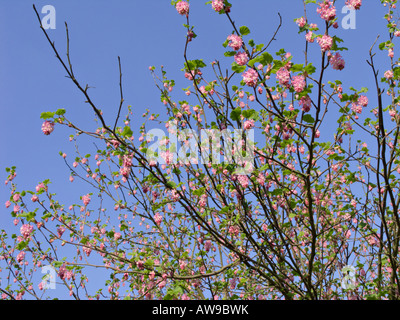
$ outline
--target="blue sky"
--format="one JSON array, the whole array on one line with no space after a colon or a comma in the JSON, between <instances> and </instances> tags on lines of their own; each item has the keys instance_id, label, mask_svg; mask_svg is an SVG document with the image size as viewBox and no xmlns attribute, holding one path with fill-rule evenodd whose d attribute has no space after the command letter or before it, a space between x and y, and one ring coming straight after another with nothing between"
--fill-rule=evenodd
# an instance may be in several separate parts
<instances>
[{"instance_id":1,"label":"blue sky","mask_svg":"<svg viewBox=\"0 0 400 320\"><path fill-rule=\"evenodd\" d=\"M169 0L138 1L126 0L111 1L99 0L71 1L51 0L46 1L0 0L0 177L0 182L6 179L5 167L16 166L18 175L16 181L21 190L33 190L38 182L48 178L52 181L52 192L56 192L60 200L67 205L79 202L79 198L88 188L73 188L68 180L69 172L59 154L60 150L74 157L74 146L67 139L73 132L59 125L50 136L44 136L40 129L43 121L40 117L41 112L65 108L69 119L85 128L93 128L93 116L81 93L75 88L56 59L39 26L32 4L36 5L40 13L42 6L50 4L56 8L56 29L47 31L64 58L66 53L65 20L69 25L71 58L76 76L83 85L87 84L92 87L89 91L93 100L104 112L106 120L112 121L115 117L119 103L119 74L117 57L121 56L125 105L132 105L137 120L135 130L142 122L141 114L148 108L153 112L163 114L164 106L147 67L164 65L170 79L176 80L176 95L185 95L180 89L190 85L181 72L184 63L183 52L186 32L182 25L186 21L171 5ZM274 53L282 47L293 54L295 63L303 63L304 35L297 35L298 28L293 20L303 15L302 0L230 0L233 5L231 16L239 26L246 25L252 32L251 36L257 43L268 42L278 24L278 11L282 15L283 25L269 52ZM345 30L339 27L336 34L344 40L344 45L350 49L342 54L347 64L343 71L330 71L325 78L343 80L345 90L350 85L356 88L370 87L371 96L370 103L375 103L372 73L365 61L368 57L368 51L377 35L381 34L381 41L388 39L385 32L384 9L377 1L364 1L362 10L357 13L356 30ZM227 19L213 12L210 5L205 5L205 0L191 0L191 22L198 36L190 45L189 59L203 58L207 64L217 58L228 68L233 59L222 56L225 49L221 45L232 31ZM0 228L9 228L12 224L8 209L0 205ZM9 199L9 189L1 182L0 193L0 204ZM309 16L311 22L322 23L311 5ZM93 153L92 144L82 144L83 153ZM345 1L337 1L339 22L344 15L340 12ZM312 56L318 57L319 49L316 43L311 49ZM386 51L377 53L377 60L386 59ZM382 75L388 59L384 62L380 70Z\"/></svg>"}]
</instances>

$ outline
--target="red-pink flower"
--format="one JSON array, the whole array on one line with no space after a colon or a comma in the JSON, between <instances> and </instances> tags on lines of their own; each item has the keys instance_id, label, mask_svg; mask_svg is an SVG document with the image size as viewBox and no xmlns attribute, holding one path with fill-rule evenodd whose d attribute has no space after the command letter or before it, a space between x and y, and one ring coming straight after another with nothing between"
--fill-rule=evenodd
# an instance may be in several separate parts
<instances>
[{"instance_id":1,"label":"red-pink flower","mask_svg":"<svg viewBox=\"0 0 400 320\"><path fill-rule=\"evenodd\" d=\"M244 73L242 74L243 80L246 84L247 85L252 87L256 86L258 78L258 73L253 69L249 69Z\"/></svg>"},{"instance_id":2,"label":"red-pink flower","mask_svg":"<svg viewBox=\"0 0 400 320\"><path fill-rule=\"evenodd\" d=\"M352 9L356 10L360 9L360 8L362 4L362 0L347 0L345 4L347 6Z\"/></svg>"},{"instance_id":3,"label":"red-pink flower","mask_svg":"<svg viewBox=\"0 0 400 320\"><path fill-rule=\"evenodd\" d=\"M42 125L41 129L45 135L49 135L52 131L53 133L54 127L54 123L52 121L48 121L46 120Z\"/></svg>"},{"instance_id":4,"label":"red-pink flower","mask_svg":"<svg viewBox=\"0 0 400 320\"><path fill-rule=\"evenodd\" d=\"M317 8L317 13L319 13L321 18L327 21L333 20L336 16L336 9L334 6L332 1L325 0L324 2L318 4L319 6L319 8Z\"/></svg>"},{"instance_id":5,"label":"red-pink flower","mask_svg":"<svg viewBox=\"0 0 400 320\"><path fill-rule=\"evenodd\" d=\"M299 103L302 107L302 109L305 113L306 112L310 111L311 105L311 99L308 95L306 96L305 96L300 99Z\"/></svg>"},{"instance_id":6,"label":"red-pink flower","mask_svg":"<svg viewBox=\"0 0 400 320\"><path fill-rule=\"evenodd\" d=\"M319 37L318 36L317 41L320 46L322 51L326 51L330 50L333 44L333 38L328 35L323 35L322 37Z\"/></svg>"},{"instance_id":7,"label":"red-pink flower","mask_svg":"<svg viewBox=\"0 0 400 320\"><path fill-rule=\"evenodd\" d=\"M155 223L159 226L161 223L163 219L163 217L157 212L154 216Z\"/></svg>"},{"instance_id":8,"label":"red-pink flower","mask_svg":"<svg viewBox=\"0 0 400 320\"><path fill-rule=\"evenodd\" d=\"M285 67L281 67L276 73L276 78L279 82L279 84L288 87L289 85L290 77L290 73Z\"/></svg>"},{"instance_id":9,"label":"red-pink flower","mask_svg":"<svg viewBox=\"0 0 400 320\"><path fill-rule=\"evenodd\" d=\"M245 121L243 126L245 130L248 130L254 128L255 124L254 125L254 120L252 119Z\"/></svg>"},{"instance_id":10,"label":"red-pink flower","mask_svg":"<svg viewBox=\"0 0 400 320\"><path fill-rule=\"evenodd\" d=\"M32 233L34 228L32 228L34 227L28 224L25 224L21 226L20 231L21 235L26 239L26 238L30 237L31 233Z\"/></svg>"},{"instance_id":11,"label":"red-pink flower","mask_svg":"<svg viewBox=\"0 0 400 320\"><path fill-rule=\"evenodd\" d=\"M23 261L25 257L25 254L27 254L23 251L21 251L17 256L16 258L19 263Z\"/></svg>"},{"instance_id":12,"label":"red-pink flower","mask_svg":"<svg viewBox=\"0 0 400 320\"><path fill-rule=\"evenodd\" d=\"M305 26L306 25L306 21L304 17L303 17L296 19L296 23L300 28Z\"/></svg>"},{"instance_id":13,"label":"red-pink flower","mask_svg":"<svg viewBox=\"0 0 400 320\"><path fill-rule=\"evenodd\" d=\"M234 57L234 59L237 64L242 66L247 64L247 63L249 59L246 53L244 52L239 52L241 53L237 53Z\"/></svg>"},{"instance_id":14,"label":"red-pink flower","mask_svg":"<svg viewBox=\"0 0 400 320\"><path fill-rule=\"evenodd\" d=\"M217 12L221 11L224 7L224 5L223 0L213 0L212 3L212 8Z\"/></svg>"},{"instance_id":15,"label":"red-pink flower","mask_svg":"<svg viewBox=\"0 0 400 320\"><path fill-rule=\"evenodd\" d=\"M176 10L177 10L179 14L183 15L187 15L189 12L189 3L185 1L179 1L176 5Z\"/></svg>"},{"instance_id":16,"label":"red-pink flower","mask_svg":"<svg viewBox=\"0 0 400 320\"><path fill-rule=\"evenodd\" d=\"M314 41L313 35L314 35L312 31L308 31L305 36L307 42L313 43Z\"/></svg>"},{"instance_id":17,"label":"red-pink flower","mask_svg":"<svg viewBox=\"0 0 400 320\"><path fill-rule=\"evenodd\" d=\"M124 166L120 168L120 171L121 175L125 177L126 178L128 178L131 171L131 168L129 167Z\"/></svg>"},{"instance_id":18,"label":"red-pink flower","mask_svg":"<svg viewBox=\"0 0 400 320\"><path fill-rule=\"evenodd\" d=\"M87 206L90 202L91 199L89 194L82 196L82 200L85 206Z\"/></svg>"},{"instance_id":19,"label":"red-pink flower","mask_svg":"<svg viewBox=\"0 0 400 320\"><path fill-rule=\"evenodd\" d=\"M366 96L362 95L360 95L357 102L362 106L365 107L368 105L368 98Z\"/></svg>"},{"instance_id":20,"label":"red-pink flower","mask_svg":"<svg viewBox=\"0 0 400 320\"><path fill-rule=\"evenodd\" d=\"M232 34L227 37L227 38L229 41L228 46L229 46L234 50L236 51L240 49L243 44L243 41L241 37L237 35L233 34Z\"/></svg>"},{"instance_id":21,"label":"red-pink flower","mask_svg":"<svg viewBox=\"0 0 400 320\"><path fill-rule=\"evenodd\" d=\"M305 88L306 84L304 76L300 75L296 76L293 76L292 79L292 85L295 91L298 92L302 92Z\"/></svg>"},{"instance_id":22,"label":"red-pink flower","mask_svg":"<svg viewBox=\"0 0 400 320\"><path fill-rule=\"evenodd\" d=\"M245 190L247 188L249 184L249 180L247 176L248 175L238 175L237 178L238 181Z\"/></svg>"},{"instance_id":23,"label":"red-pink flower","mask_svg":"<svg viewBox=\"0 0 400 320\"><path fill-rule=\"evenodd\" d=\"M331 65L334 70L342 70L345 66L345 62L341 55L338 53L334 54L336 55L331 56L330 60L329 61Z\"/></svg>"},{"instance_id":24,"label":"red-pink flower","mask_svg":"<svg viewBox=\"0 0 400 320\"><path fill-rule=\"evenodd\" d=\"M394 75L393 71L392 70L388 70L384 73L384 77L388 80L392 79Z\"/></svg>"},{"instance_id":25,"label":"red-pink flower","mask_svg":"<svg viewBox=\"0 0 400 320\"><path fill-rule=\"evenodd\" d=\"M44 183L41 183L37 185L36 188L36 192L39 192L43 190L44 192L46 189L46 187Z\"/></svg>"}]
</instances>

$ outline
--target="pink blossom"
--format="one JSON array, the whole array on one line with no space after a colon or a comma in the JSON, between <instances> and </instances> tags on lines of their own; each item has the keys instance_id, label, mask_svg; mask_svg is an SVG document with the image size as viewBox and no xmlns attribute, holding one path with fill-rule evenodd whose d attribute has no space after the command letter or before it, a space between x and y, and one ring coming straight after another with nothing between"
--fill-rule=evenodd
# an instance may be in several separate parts
<instances>
[{"instance_id":1,"label":"pink blossom","mask_svg":"<svg viewBox=\"0 0 400 320\"><path fill-rule=\"evenodd\" d=\"M25 256L25 252L23 251L21 251L17 256L16 258L19 263L24 260Z\"/></svg>"},{"instance_id":2,"label":"pink blossom","mask_svg":"<svg viewBox=\"0 0 400 320\"><path fill-rule=\"evenodd\" d=\"M330 50L333 44L333 38L328 35L323 35L322 37L318 37L317 40L318 44L320 45L322 52Z\"/></svg>"},{"instance_id":3,"label":"pink blossom","mask_svg":"<svg viewBox=\"0 0 400 320\"><path fill-rule=\"evenodd\" d=\"M362 4L362 0L347 0L345 4L347 6L352 9L356 10L360 9L360 8Z\"/></svg>"},{"instance_id":4,"label":"pink blossom","mask_svg":"<svg viewBox=\"0 0 400 320\"><path fill-rule=\"evenodd\" d=\"M356 113L361 114L362 112L362 106L356 103L352 103L352 108L351 106L352 111L354 111Z\"/></svg>"},{"instance_id":5,"label":"pink blossom","mask_svg":"<svg viewBox=\"0 0 400 320\"><path fill-rule=\"evenodd\" d=\"M254 120L252 119L245 121L243 126L245 130L248 130L254 128L255 124L254 126Z\"/></svg>"},{"instance_id":6,"label":"pink blossom","mask_svg":"<svg viewBox=\"0 0 400 320\"><path fill-rule=\"evenodd\" d=\"M293 76L292 79L292 84L295 91L299 93L300 92L302 92L305 88L306 84L304 76L300 75L296 76Z\"/></svg>"},{"instance_id":7,"label":"pink blossom","mask_svg":"<svg viewBox=\"0 0 400 320\"><path fill-rule=\"evenodd\" d=\"M237 64L242 66L247 64L248 60L249 60L247 54L244 52L239 52L241 53L237 53L234 57L234 59Z\"/></svg>"},{"instance_id":8,"label":"pink blossom","mask_svg":"<svg viewBox=\"0 0 400 320\"><path fill-rule=\"evenodd\" d=\"M345 62L344 60L339 53L336 53L333 57L332 55L329 61L331 65L334 70L342 70L345 66Z\"/></svg>"},{"instance_id":9,"label":"pink blossom","mask_svg":"<svg viewBox=\"0 0 400 320\"><path fill-rule=\"evenodd\" d=\"M11 205L11 203L8 199L5 203L6 208L9 208Z\"/></svg>"},{"instance_id":10,"label":"pink blossom","mask_svg":"<svg viewBox=\"0 0 400 320\"><path fill-rule=\"evenodd\" d=\"M114 234L114 240L116 241L122 237L121 233L117 232L115 233Z\"/></svg>"},{"instance_id":11,"label":"pink blossom","mask_svg":"<svg viewBox=\"0 0 400 320\"><path fill-rule=\"evenodd\" d=\"M46 190L46 185L45 187L44 183L41 183L37 185L36 188L36 192L39 192L43 190L43 191Z\"/></svg>"},{"instance_id":12,"label":"pink blossom","mask_svg":"<svg viewBox=\"0 0 400 320\"><path fill-rule=\"evenodd\" d=\"M245 190L247 188L249 184L249 180L247 176L248 175L238 175L237 178L238 181Z\"/></svg>"},{"instance_id":13,"label":"pink blossom","mask_svg":"<svg viewBox=\"0 0 400 320\"><path fill-rule=\"evenodd\" d=\"M163 217L157 212L154 216L155 223L159 226L161 223L163 219Z\"/></svg>"},{"instance_id":14,"label":"pink blossom","mask_svg":"<svg viewBox=\"0 0 400 320\"><path fill-rule=\"evenodd\" d=\"M212 245L212 242L209 240L207 240L204 245L204 250L208 252L210 249Z\"/></svg>"},{"instance_id":15,"label":"pink blossom","mask_svg":"<svg viewBox=\"0 0 400 320\"><path fill-rule=\"evenodd\" d=\"M258 77L258 73L253 69L248 69L247 71L242 74L243 80L246 84L247 85L251 87L255 87L257 83Z\"/></svg>"},{"instance_id":16,"label":"pink blossom","mask_svg":"<svg viewBox=\"0 0 400 320\"><path fill-rule=\"evenodd\" d=\"M120 168L120 172L122 176L125 176L123 177L128 178L131 171L132 170L128 167L124 166Z\"/></svg>"},{"instance_id":17,"label":"pink blossom","mask_svg":"<svg viewBox=\"0 0 400 320\"><path fill-rule=\"evenodd\" d=\"M139 270L143 270L144 268L144 262L142 261L137 261L137 263L136 264L139 269Z\"/></svg>"},{"instance_id":18,"label":"pink blossom","mask_svg":"<svg viewBox=\"0 0 400 320\"><path fill-rule=\"evenodd\" d=\"M14 202L18 202L20 199L20 194L16 193L13 195L13 198Z\"/></svg>"},{"instance_id":19,"label":"pink blossom","mask_svg":"<svg viewBox=\"0 0 400 320\"><path fill-rule=\"evenodd\" d=\"M216 12L220 12L224 7L224 5L223 0L213 0L212 3L212 7Z\"/></svg>"},{"instance_id":20,"label":"pink blossom","mask_svg":"<svg viewBox=\"0 0 400 320\"><path fill-rule=\"evenodd\" d=\"M362 95L360 95L357 102L362 106L365 107L368 105L368 98L366 96Z\"/></svg>"},{"instance_id":21,"label":"pink blossom","mask_svg":"<svg viewBox=\"0 0 400 320\"><path fill-rule=\"evenodd\" d=\"M176 10L177 10L179 14L183 15L187 15L189 12L189 3L185 1L179 1L176 5Z\"/></svg>"},{"instance_id":22,"label":"pink blossom","mask_svg":"<svg viewBox=\"0 0 400 320\"><path fill-rule=\"evenodd\" d=\"M26 238L30 237L30 236L33 231L33 226L29 225L30 224L25 224L21 226L20 231L21 235L26 239Z\"/></svg>"},{"instance_id":23,"label":"pink blossom","mask_svg":"<svg viewBox=\"0 0 400 320\"><path fill-rule=\"evenodd\" d=\"M54 127L54 123L52 121L48 121L46 120L42 125L41 129L44 134L47 135L49 135L52 131L53 133Z\"/></svg>"},{"instance_id":24,"label":"pink blossom","mask_svg":"<svg viewBox=\"0 0 400 320\"><path fill-rule=\"evenodd\" d=\"M311 43L315 42L314 41L313 35L314 35L312 31L308 31L305 36L306 37L306 41Z\"/></svg>"},{"instance_id":25,"label":"pink blossom","mask_svg":"<svg viewBox=\"0 0 400 320\"><path fill-rule=\"evenodd\" d=\"M303 97L302 97L299 102L299 103L302 107L302 109L305 113L306 112L310 111L311 107L311 99L308 95Z\"/></svg>"},{"instance_id":26,"label":"pink blossom","mask_svg":"<svg viewBox=\"0 0 400 320\"><path fill-rule=\"evenodd\" d=\"M384 73L384 77L388 80L392 79L394 75L393 71L392 70L388 70Z\"/></svg>"},{"instance_id":27,"label":"pink blossom","mask_svg":"<svg viewBox=\"0 0 400 320\"><path fill-rule=\"evenodd\" d=\"M284 67L281 67L276 73L276 79L280 82L278 83L284 86L289 86L290 74L288 70Z\"/></svg>"},{"instance_id":28,"label":"pink blossom","mask_svg":"<svg viewBox=\"0 0 400 320\"><path fill-rule=\"evenodd\" d=\"M234 50L236 51L240 49L243 44L243 41L241 37L237 35L233 34L232 34L227 37L227 40L229 40L228 46L229 46Z\"/></svg>"},{"instance_id":29,"label":"pink blossom","mask_svg":"<svg viewBox=\"0 0 400 320\"><path fill-rule=\"evenodd\" d=\"M317 8L317 13L319 13L321 18L327 21L333 20L336 16L336 9L334 6L332 1L325 0L324 2L318 4L319 6L319 8Z\"/></svg>"},{"instance_id":30,"label":"pink blossom","mask_svg":"<svg viewBox=\"0 0 400 320\"><path fill-rule=\"evenodd\" d=\"M306 21L304 17L303 17L296 19L296 24L301 28L305 26L306 25Z\"/></svg>"},{"instance_id":31,"label":"pink blossom","mask_svg":"<svg viewBox=\"0 0 400 320\"><path fill-rule=\"evenodd\" d=\"M90 202L91 199L89 194L82 196L82 200L85 206L87 206Z\"/></svg>"},{"instance_id":32,"label":"pink blossom","mask_svg":"<svg viewBox=\"0 0 400 320\"><path fill-rule=\"evenodd\" d=\"M65 227L63 226L60 226L57 230L58 236L60 239L65 231Z\"/></svg>"}]
</instances>

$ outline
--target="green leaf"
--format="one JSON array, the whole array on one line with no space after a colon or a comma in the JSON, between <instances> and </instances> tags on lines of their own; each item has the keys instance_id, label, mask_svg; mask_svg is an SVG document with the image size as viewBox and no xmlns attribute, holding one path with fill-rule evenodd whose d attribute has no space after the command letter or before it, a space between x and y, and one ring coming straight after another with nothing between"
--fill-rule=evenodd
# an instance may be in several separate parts
<instances>
[{"instance_id":1,"label":"green leaf","mask_svg":"<svg viewBox=\"0 0 400 320\"><path fill-rule=\"evenodd\" d=\"M242 112L242 109L239 107L238 107L232 111L230 115L230 118L234 121L240 121L240 116Z\"/></svg>"},{"instance_id":2,"label":"green leaf","mask_svg":"<svg viewBox=\"0 0 400 320\"><path fill-rule=\"evenodd\" d=\"M235 55L236 53L236 51L228 51L224 53L224 56L229 57L231 57Z\"/></svg>"},{"instance_id":3,"label":"green leaf","mask_svg":"<svg viewBox=\"0 0 400 320\"><path fill-rule=\"evenodd\" d=\"M42 114L41 112L40 118L45 120L48 119L53 118L55 114L54 112L43 112Z\"/></svg>"},{"instance_id":4,"label":"green leaf","mask_svg":"<svg viewBox=\"0 0 400 320\"><path fill-rule=\"evenodd\" d=\"M59 115L60 116L65 114L66 112L66 110L62 108L63 109L59 109L56 111L56 115Z\"/></svg>"},{"instance_id":5,"label":"green leaf","mask_svg":"<svg viewBox=\"0 0 400 320\"><path fill-rule=\"evenodd\" d=\"M244 117L248 119L252 119L256 121L259 119L259 114L256 110L252 109L248 109L250 110L244 110L242 113Z\"/></svg>"},{"instance_id":6,"label":"green leaf","mask_svg":"<svg viewBox=\"0 0 400 320\"><path fill-rule=\"evenodd\" d=\"M233 62L232 65L232 70L237 73L241 73L245 71L246 67L247 66L241 66L239 65L235 62Z\"/></svg>"},{"instance_id":7,"label":"green leaf","mask_svg":"<svg viewBox=\"0 0 400 320\"><path fill-rule=\"evenodd\" d=\"M265 52L263 53L257 57L251 60L248 64L252 67L256 62L260 63L265 66L273 62L273 57L267 52Z\"/></svg>"},{"instance_id":8,"label":"green leaf","mask_svg":"<svg viewBox=\"0 0 400 320\"><path fill-rule=\"evenodd\" d=\"M133 134L133 132L129 126L125 126L123 131L122 134L125 137L131 137Z\"/></svg>"},{"instance_id":9,"label":"green leaf","mask_svg":"<svg viewBox=\"0 0 400 320\"><path fill-rule=\"evenodd\" d=\"M239 32L240 30L240 34L244 36L250 34L250 29L246 26L242 26L241 28L240 26Z\"/></svg>"},{"instance_id":10,"label":"green leaf","mask_svg":"<svg viewBox=\"0 0 400 320\"><path fill-rule=\"evenodd\" d=\"M305 72L306 70L307 74L311 75L311 74L315 73L316 69L317 68L313 66L311 62L310 64L308 64L305 68Z\"/></svg>"},{"instance_id":11,"label":"green leaf","mask_svg":"<svg viewBox=\"0 0 400 320\"><path fill-rule=\"evenodd\" d=\"M315 121L315 119L311 116L312 115L306 114L303 116L303 120L308 123L313 124Z\"/></svg>"}]
</instances>

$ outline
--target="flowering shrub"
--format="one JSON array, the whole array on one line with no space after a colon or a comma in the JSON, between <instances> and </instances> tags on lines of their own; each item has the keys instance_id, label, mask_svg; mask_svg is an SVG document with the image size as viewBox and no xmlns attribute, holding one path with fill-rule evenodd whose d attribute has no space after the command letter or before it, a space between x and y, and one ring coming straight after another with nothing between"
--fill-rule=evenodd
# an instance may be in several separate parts
<instances>
[{"instance_id":1,"label":"flowering shrub","mask_svg":"<svg viewBox=\"0 0 400 320\"><path fill-rule=\"evenodd\" d=\"M42 29L68 77L72 79L96 117L99 127L93 132L78 127L68 120L65 109L42 113L44 134L49 136L57 126L63 125L77 132L75 137L85 135L97 140L97 154L72 157L60 152L70 171L71 184L77 179L87 182L91 190L81 196L81 202L67 207L52 193L49 180L41 181L33 191L19 191L16 182L16 167L7 168L7 183L11 193L5 204L18 231L14 234L1 230L0 269L9 273L0 283L2 299L43 298L48 291L43 282L34 282L42 266L51 265L57 272L58 286L65 290L65 295L78 299L82 291L88 299L394 299L400 298L399 268L400 210L399 206L400 164L399 156L400 119L397 114L399 69L395 57L395 37L400 34L393 16L397 0L381 1L387 8L388 40L371 48L368 64L376 86L374 104L370 103L366 88L345 88L341 80L337 80L350 65L345 64L345 48L338 47L336 6L334 1L304 1L306 11L314 11L318 20L310 22L305 16L294 19L307 49L301 57L282 50L270 53L269 42L260 45L248 37L252 33L248 27L235 25L241 14L227 0L207 1L211 13L225 17L232 30L223 43L228 69L219 61L190 60L187 49L196 36L189 20L189 1L171 1L186 29L183 76L191 85L184 89L186 101L174 97L174 80L168 78L165 69L149 68L165 108L164 117L146 111L139 137L134 137L130 122L133 112L128 105L124 119L119 119L123 108L123 97L115 122L107 123L102 113L73 74L71 64L63 61L46 31ZM92 267L102 268L106 279L95 292L89 292L87 285ZM374 62L374 51L387 49L390 65L381 77ZM154 132L146 128L147 121L160 125L169 133L158 137L158 147L154 149ZM350 0L345 3L356 11L362 8L361 0ZM316 49L319 61L310 62L308 50ZM218 135L215 130L225 133L241 129L239 136ZM106 198L112 204L109 213L103 205ZM201 128L209 133L204 140L199 138ZM331 132L323 127L327 122L336 126ZM252 144L248 138L252 132L257 134ZM279 34L280 23L273 38Z\"/></svg>"}]
</instances>

